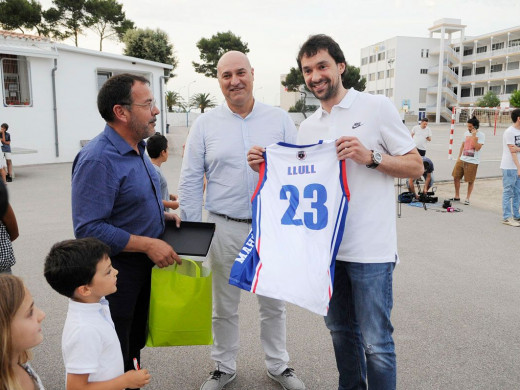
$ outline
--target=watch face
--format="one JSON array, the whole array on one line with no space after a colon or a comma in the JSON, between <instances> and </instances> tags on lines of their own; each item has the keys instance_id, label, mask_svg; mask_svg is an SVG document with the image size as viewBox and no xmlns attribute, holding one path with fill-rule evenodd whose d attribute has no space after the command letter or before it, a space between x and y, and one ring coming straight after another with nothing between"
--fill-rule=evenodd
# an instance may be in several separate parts
<instances>
[{"instance_id":1,"label":"watch face","mask_svg":"<svg viewBox=\"0 0 520 390\"><path fill-rule=\"evenodd\" d=\"M380 152L374 151L373 153L373 157L374 163L379 164L380 164L382 160L382 156Z\"/></svg>"}]
</instances>

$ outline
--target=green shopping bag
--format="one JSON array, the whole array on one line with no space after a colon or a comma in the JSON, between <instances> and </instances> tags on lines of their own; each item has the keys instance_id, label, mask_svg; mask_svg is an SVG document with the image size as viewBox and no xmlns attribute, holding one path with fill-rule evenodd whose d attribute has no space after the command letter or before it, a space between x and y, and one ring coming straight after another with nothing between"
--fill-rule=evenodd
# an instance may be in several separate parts
<instances>
[{"instance_id":1,"label":"green shopping bag","mask_svg":"<svg viewBox=\"0 0 520 390\"><path fill-rule=\"evenodd\" d=\"M191 345L212 345L212 284L211 271L200 262L184 258L181 266L176 264L163 268L153 267L152 272L148 333L146 345L150 347Z\"/></svg>"}]
</instances>

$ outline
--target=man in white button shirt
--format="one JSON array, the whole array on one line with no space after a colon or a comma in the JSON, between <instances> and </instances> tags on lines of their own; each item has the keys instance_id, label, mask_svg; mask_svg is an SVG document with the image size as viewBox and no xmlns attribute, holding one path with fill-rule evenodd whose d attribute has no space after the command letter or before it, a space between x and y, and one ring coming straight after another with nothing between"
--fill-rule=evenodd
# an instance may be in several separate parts
<instances>
[{"instance_id":1,"label":"man in white button shirt","mask_svg":"<svg viewBox=\"0 0 520 390\"><path fill-rule=\"evenodd\" d=\"M238 309L241 289L228 284L231 267L251 228L251 199L258 181L258 174L247 167L247 152L254 145L266 146L278 142L294 143L296 139L296 129L292 120L285 111L254 101L253 92L254 70L245 54L232 50L221 57L217 66L217 78L226 102L201 116L192 125L186 145L179 186L181 216L184 221L202 221L203 175L207 178L205 206L209 213L208 221L216 223L216 230L209 256L213 277L213 327L214 343L211 354L216 369L203 384L200 390L219 390L236 377L236 360L239 348ZM284 302L258 295L261 323L261 340L265 355L268 376L278 382L287 390L305 389L304 384L288 366L289 357L286 348L286 311Z\"/></svg>"},{"instance_id":2,"label":"man in white button shirt","mask_svg":"<svg viewBox=\"0 0 520 390\"><path fill-rule=\"evenodd\" d=\"M422 157L426 155L426 149L427 143L431 141L432 134L431 130L428 126L428 118L425 117L421 119L420 125L412 127L411 134L416 145L419 153Z\"/></svg>"}]
</instances>

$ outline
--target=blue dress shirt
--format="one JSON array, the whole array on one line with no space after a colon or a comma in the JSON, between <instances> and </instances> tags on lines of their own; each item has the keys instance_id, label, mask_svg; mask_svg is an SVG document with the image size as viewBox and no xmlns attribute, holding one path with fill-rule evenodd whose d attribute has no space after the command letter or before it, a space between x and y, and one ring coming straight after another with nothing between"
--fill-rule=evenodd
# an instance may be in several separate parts
<instances>
[{"instance_id":1,"label":"blue dress shirt","mask_svg":"<svg viewBox=\"0 0 520 390\"><path fill-rule=\"evenodd\" d=\"M250 148L255 145L264 147L277 142L296 143L296 129L293 121L285 111L255 101L252 112L244 118L232 112L225 103L199 117L191 128L186 145L179 185L179 192L181 219L189 221L201 221L202 216L203 184L203 177L206 173L207 182L205 206L208 211L229 216L234 218L251 219L251 200L258 181L258 174L248 167L247 154Z\"/></svg>"},{"instance_id":2,"label":"blue dress shirt","mask_svg":"<svg viewBox=\"0 0 520 390\"><path fill-rule=\"evenodd\" d=\"M116 255L124 249L128 242L131 234L156 238L160 236L164 229L164 210L161 198L159 178L149 158L145 153L145 141L138 142L139 154L112 128L108 124L102 133L89 142L76 156L72 170L72 211L74 231L77 238L88 237L96 237L111 247L111 255Z\"/></svg>"}]
</instances>

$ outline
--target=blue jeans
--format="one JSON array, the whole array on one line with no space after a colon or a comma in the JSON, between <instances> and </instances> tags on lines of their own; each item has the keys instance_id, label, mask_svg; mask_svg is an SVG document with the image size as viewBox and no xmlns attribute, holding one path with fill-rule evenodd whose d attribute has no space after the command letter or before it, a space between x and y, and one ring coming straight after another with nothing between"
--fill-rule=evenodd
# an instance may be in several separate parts
<instances>
[{"instance_id":1,"label":"blue jeans","mask_svg":"<svg viewBox=\"0 0 520 390\"><path fill-rule=\"evenodd\" d=\"M396 359L394 343L392 336L393 328L390 319L391 310L393 305L392 284L392 276L395 263L378 263L370 264L336 261L333 293L329 306L328 314L325 318L326 324L331 333L339 375L339 385L338 390L354 390L368 389L367 380L371 390L396 390Z\"/></svg>"},{"instance_id":2,"label":"blue jeans","mask_svg":"<svg viewBox=\"0 0 520 390\"><path fill-rule=\"evenodd\" d=\"M503 220L510 218L512 216L515 218L520 218L520 214L519 210L520 204L520 180L516 169L502 169L503 175L503 200L502 204L503 210Z\"/></svg>"}]
</instances>

